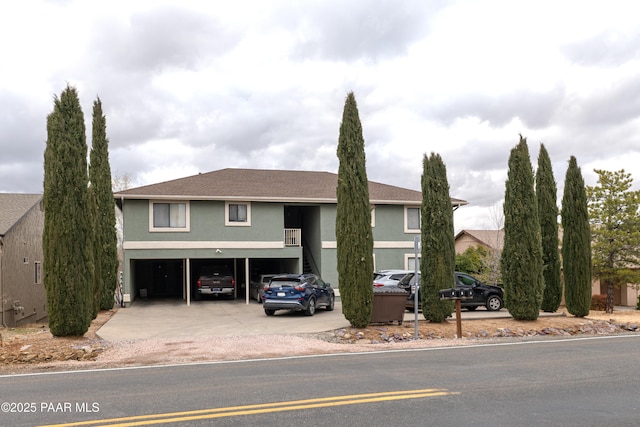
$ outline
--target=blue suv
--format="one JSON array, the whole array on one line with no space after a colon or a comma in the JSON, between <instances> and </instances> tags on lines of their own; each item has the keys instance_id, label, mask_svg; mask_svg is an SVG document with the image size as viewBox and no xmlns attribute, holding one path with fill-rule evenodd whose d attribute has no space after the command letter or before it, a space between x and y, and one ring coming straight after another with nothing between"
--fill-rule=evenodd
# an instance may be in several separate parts
<instances>
[{"instance_id":1,"label":"blue suv","mask_svg":"<svg viewBox=\"0 0 640 427\"><path fill-rule=\"evenodd\" d=\"M313 316L317 308L324 308L328 311L334 310L335 302L335 296L334 291L330 284L325 282L318 276L314 274L286 274L274 276L271 280L269 284L265 286L262 298L264 311L267 316L272 316L278 310L303 311L306 316Z\"/></svg>"}]
</instances>

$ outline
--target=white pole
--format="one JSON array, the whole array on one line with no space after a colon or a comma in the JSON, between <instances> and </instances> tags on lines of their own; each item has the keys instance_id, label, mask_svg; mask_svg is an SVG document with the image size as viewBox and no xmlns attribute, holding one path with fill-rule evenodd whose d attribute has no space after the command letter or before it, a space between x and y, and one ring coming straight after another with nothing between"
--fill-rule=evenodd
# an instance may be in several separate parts
<instances>
[{"instance_id":1,"label":"white pole","mask_svg":"<svg viewBox=\"0 0 640 427\"><path fill-rule=\"evenodd\" d=\"M191 298L191 281L190 262L190 258L186 258L186 296L187 306L190 306Z\"/></svg>"},{"instance_id":2,"label":"white pole","mask_svg":"<svg viewBox=\"0 0 640 427\"><path fill-rule=\"evenodd\" d=\"M246 304L249 304L250 290L250 279L249 274L250 270L249 265L249 258L245 258L245 296Z\"/></svg>"}]
</instances>

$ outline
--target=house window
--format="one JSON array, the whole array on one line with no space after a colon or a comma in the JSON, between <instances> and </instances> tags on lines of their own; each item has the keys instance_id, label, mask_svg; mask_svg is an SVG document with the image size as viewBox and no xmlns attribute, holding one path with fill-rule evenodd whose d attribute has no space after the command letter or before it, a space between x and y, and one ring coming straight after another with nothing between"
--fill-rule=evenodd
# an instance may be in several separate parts
<instances>
[{"instance_id":1,"label":"house window","mask_svg":"<svg viewBox=\"0 0 640 427\"><path fill-rule=\"evenodd\" d=\"M151 223L150 231L189 231L189 204L185 202L150 202L150 225Z\"/></svg>"},{"instance_id":2,"label":"house window","mask_svg":"<svg viewBox=\"0 0 640 427\"><path fill-rule=\"evenodd\" d=\"M411 271L415 271L416 267L416 262L415 255L413 254L405 254L405 265L406 269ZM420 270L420 266L419 264L421 257L419 253L418 258L418 270Z\"/></svg>"},{"instance_id":3,"label":"house window","mask_svg":"<svg viewBox=\"0 0 640 427\"><path fill-rule=\"evenodd\" d=\"M251 202L225 202L225 225L230 226L251 226Z\"/></svg>"},{"instance_id":4,"label":"house window","mask_svg":"<svg viewBox=\"0 0 640 427\"><path fill-rule=\"evenodd\" d=\"M35 261L34 264L34 283L37 284L42 284L42 274L41 261Z\"/></svg>"},{"instance_id":5,"label":"house window","mask_svg":"<svg viewBox=\"0 0 640 427\"><path fill-rule=\"evenodd\" d=\"M371 206L371 227L374 228L375 228L375 213L376 211L375 206Z\"/></svg>"},{"instance_id":6,"label":"house window","mask_svg":"<svg viewBox=\"0 0 640 427\"><path fill-rule=\"evenodd\" d=\"M405 228L405 233L420 233L420 219L421 213L419 207L405 207L405 222L404 220Z\"/></svg>"}]
</instances>

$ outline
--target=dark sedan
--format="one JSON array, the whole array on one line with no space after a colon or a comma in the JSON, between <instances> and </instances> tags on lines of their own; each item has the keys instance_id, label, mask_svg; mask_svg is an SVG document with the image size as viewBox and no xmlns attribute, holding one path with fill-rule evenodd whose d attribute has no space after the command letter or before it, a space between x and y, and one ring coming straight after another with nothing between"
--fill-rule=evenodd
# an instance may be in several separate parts
<instances>
[{"instance_id":1,"label":"dark sedan","mask_svg":"<svg viewBox=\"0 0 640 427\"><path fill-rule=\"evenodd\" d=\"M461 300L461 307L471 311L480 306L484 306L488 311L499 311L503 306L504 292L501 287L485 284L468 274L460 272L455 272L455 288L460 288L471 289L473 292L473 298ZM408 273L398 284L398 286L410 292L406 305L409 310L414 310L415 273ZM420 296L418 293L418 300L420 305ZM420 273L418 273L418 281L420 278Z\"/></svg>"},{"instance_id":2,"label":"dark sedan","mask_svg":"<svg viewBox=\"0 0 640 427\"><path fill-rule=\"evenodd\" d=\"M278 310L303 311L306 316L313 316L317 308L324 308L328 311L333 311L335 304L335 296L334 291L330 284L323 281L319 276L312 274L287 274L275 276L272 278L269 284L264 287L263 296L263 307L266 315L271 316Z\"/></svg>"}]
</instances>

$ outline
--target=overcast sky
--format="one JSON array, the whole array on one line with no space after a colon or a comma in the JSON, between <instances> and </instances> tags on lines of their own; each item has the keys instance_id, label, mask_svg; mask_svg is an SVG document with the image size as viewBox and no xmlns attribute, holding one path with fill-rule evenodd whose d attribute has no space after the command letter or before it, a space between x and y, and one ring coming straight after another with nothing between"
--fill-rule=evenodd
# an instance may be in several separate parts
<instances>
[{"instance_id":1,"label":"overcast sky","mask_svg":"<svg viewBox=\"0 0 640 427\"><path fill-rule=\"evenodd\" d=\"M134 187L224 168L294 169L338 172L336 149L345 96L352 90L357 100L365 141L369 180L419 190L423 155L438 152L446 163L451 196L470 202L454 214L456 230L494 228L501 213L509 153L522 135L527 138L534 170L541 142L551 156L561 201L568 158L575 154L587 185L597 184L593 168L628 171L640 183L640 3L633 1L429 1L423 0L239 1L28 1L2 2L0 13L0 192L42 193L43 157L46 141L46 118L53 108L53 100L68 84L77 88L85 117L90 146L92 102L99 96L106 116L112 174L130 176Z\"/></svg>"}]
</instances>

